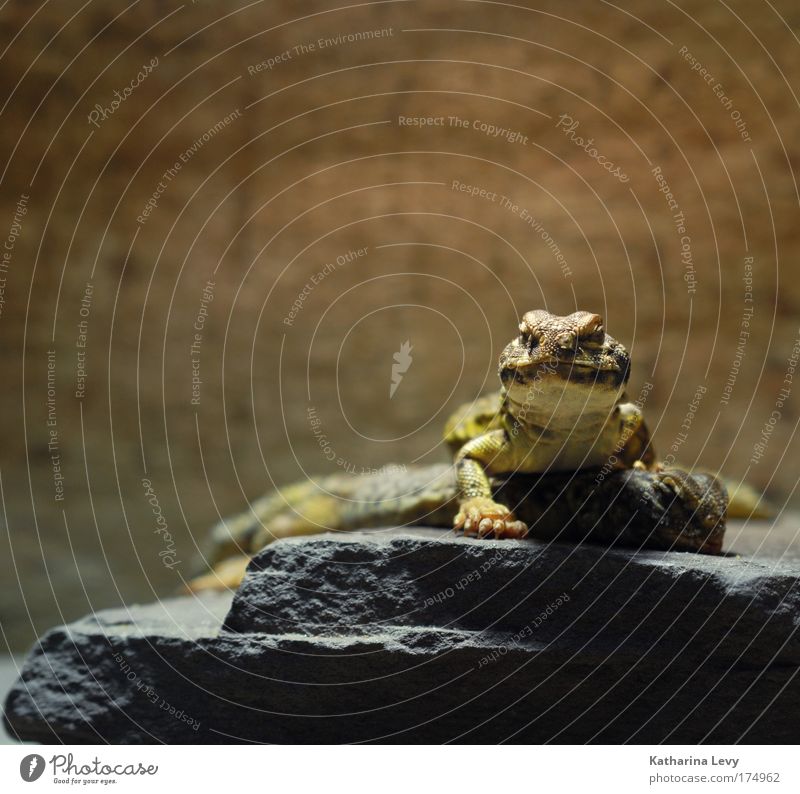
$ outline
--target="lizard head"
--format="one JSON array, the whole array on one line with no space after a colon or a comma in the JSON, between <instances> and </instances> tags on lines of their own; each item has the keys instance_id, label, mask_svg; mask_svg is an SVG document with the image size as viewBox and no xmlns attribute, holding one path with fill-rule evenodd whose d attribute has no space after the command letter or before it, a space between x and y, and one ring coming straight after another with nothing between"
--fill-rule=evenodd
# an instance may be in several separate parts
<instances>
[{"instance_id":1,"label":"lizard head","mask_svg":"<svg viewBox=\"0 0 800 794\"><path fill-rule=\"evenodd\" d=\"M509 391L544 382L565 382L571 385L578 385L618 392L627 382L630 370L630 358L625 348L605 332L602 316L590 312L578 311L566 316L556 316L542 309L526 312L519 325L519 336L507 345L500 357L499 374L504 386Z\"/></svg>"}]
</instances>

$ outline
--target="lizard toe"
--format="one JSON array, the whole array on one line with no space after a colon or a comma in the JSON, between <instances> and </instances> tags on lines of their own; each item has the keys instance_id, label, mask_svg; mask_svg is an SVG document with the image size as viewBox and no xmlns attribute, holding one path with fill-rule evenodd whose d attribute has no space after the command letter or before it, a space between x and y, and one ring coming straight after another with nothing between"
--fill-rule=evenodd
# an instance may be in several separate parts
<instances>
[{"instance_id":1,"label":"lizard toe","mask_svg":"<svg viewBox=\"0 0 800 794\"><path fill-rule=\"evenodd\" d=\"M475 498L462 504L454 521L454 528L469 536L504 538L516 538L525 537L528 531L527 527L523 522L516 520L508 508L489 499L483 498Z\"/></svg>"},{"instance_id":2,"label":"lizard toe","mask_svg":"<svg viewBox=\"0 0 800 794\"><path fill-rule=\"evenodd\" d=\"M490 518L486 517L481 520L478 526L478 535L481 537L485 537L494 531L494 526L495 522Z\"/></svg>"},{"instance_id":3,"label":"lizard toe","mask_svg":"<svg viewBox=\"0 0 800 794\"><path fill-rule=\"evenodd\" d=\"M515 521L510 525L509 529L512 534L509 536L522 539L526 537L529 532L529 528L524 522L520 521Z\"/></svg>"}]
</instances>

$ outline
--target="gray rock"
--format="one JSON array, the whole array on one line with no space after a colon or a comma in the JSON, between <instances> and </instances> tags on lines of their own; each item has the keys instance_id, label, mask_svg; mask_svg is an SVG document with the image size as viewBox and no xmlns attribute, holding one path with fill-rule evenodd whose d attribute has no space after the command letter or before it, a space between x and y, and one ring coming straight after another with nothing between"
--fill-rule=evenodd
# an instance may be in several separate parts
<instances>
[{"instance_id":1,"label":"gray rock","mask_svg":"<svg viewBox=\"0 0 800 794\"><path fill-rule=\"evenodd\" d=\"M523 541L476 541L422 529L319 536L278 542L257 555L237 596L209 595L102 612L48 632L35 647L6 703L7 726L21 739L78 742L462 742L658 743L796 742L798 737L800 565L670 552L636 552Z\"/></svg>"}]
</instances>

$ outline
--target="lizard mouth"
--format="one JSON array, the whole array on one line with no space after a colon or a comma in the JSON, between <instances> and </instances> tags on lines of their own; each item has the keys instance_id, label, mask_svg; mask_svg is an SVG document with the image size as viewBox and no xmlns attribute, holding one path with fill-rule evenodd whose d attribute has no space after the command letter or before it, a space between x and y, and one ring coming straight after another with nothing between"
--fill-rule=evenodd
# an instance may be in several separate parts
<instances>
[{"instance_id":1,"label":"lizard mouth","mask_svg":"<svg viewBox=\"0 0 800 794\"><path fill-rule=\"evenodd\" d=\"M557 359L559 365L563 366L587 368L598 370L611 371L609 370L619 371L619 365L615 362L602 363L589 359L573 358L575 359Z\"/></svg>"},{"instance_id":2,"label":"lizard mouth","mask_svg":"<svg viewBox=\"0 0 800 794\"><path fill-rule=\"evenodd\" d=\"M573 356L551 356L537 357L526 353L507 361L507 366L519 371L540 371L542 375L552 372L557 372L568 377L571 370L577 369L604 372L612 372L621 373L623 369L618 362L610 356L599 354L592 356L584 354Z\"/></svg>"},{"instance_id":3,"label":"lizard mouth","mask_svg":"<svg viewBox=\"0 0 800 794\"><path fill-rule=\"evenodd\" d=\"M624 374L617 368L604 368L596 366L593 362L586 364L578 364L571 362L561 362L556 360L545 365L533 365L526 367L512 369L508 368L501 371L501 380L508 391L516 391L521 389L539 391L548 385L560 391L583 389L594 391L599 389L612 394L618 392L624 381Z\"/></svg>"}]
</instances>

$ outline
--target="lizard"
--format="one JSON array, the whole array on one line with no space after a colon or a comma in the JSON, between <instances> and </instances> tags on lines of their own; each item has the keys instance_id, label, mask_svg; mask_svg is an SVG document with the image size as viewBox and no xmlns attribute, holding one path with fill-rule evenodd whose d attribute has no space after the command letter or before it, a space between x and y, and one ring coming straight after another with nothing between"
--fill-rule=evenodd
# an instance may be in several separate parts
<instances>
[{"instance_id":1,"label":"lizard","mask_svg":"<svg viewBox=\"0 0 800 794\"><path fill-rule=\"evenodd\" d=\"M492 496L502 502L515 505L516 516L530 526L529 537L548 542L590 543L628 548L720 554L725 531L726 491L712 474L686 472L677 468L650 470L638 468L614 469L601 479L596 470L542 474L517 474L489 477ZM357 476L340 473L289 485L253 502L247 512L219 522L212 531L206 562L211 570L190 581L189 590L237 588L253 555L275 540L330 531L353 531L386 527L425 526L451 530L459 507L459 492L455 467L443 462Z\"/></svg>"},{"instance_id":2,"label":"lizard","mask_svg":"<svg viewBox=\"0 0 800 794\"><path fill-rule=\"evenodd\" d=\"M450 528L474 537L525 538L532 528L534 537L593 541L650 548L674 548L719 554L724 533L727 499L725 489L713 475L691 473L658 464L641 410L624 392L630 376L630 356L622 344L606 333L601 315L580 310L562 318L540 309L523 314L516 337L503 349L499 363L500 391L460 407L445 424L444 440L453 453L453 466L404 468L358 477L340 473L291 485L255 501L245 514L219 522L212 531L211 573L196 578L189 588L236 587L251 556L275 539L319 532L419 523Z\"/></svg>"},{"instance_id":3,"label":"lizard","mask_svg":"<svg viewBox=\"0 0 800 794\"><path fill-rule=\"evenodd\" d=\"M603 466L613 458L615 467L652 466L656 460L641 409L627 398L625 390L630 374L630 356L622 344L606 333L601 315L580 310L562 318L540 309L524 313L519 326L519 335L504 348L499 361L500 392L483 399L480 405L461 407L445 426L445 440L455 451L455 464L461 501L454 523L455 528L477 536L524 537L528 528L504 505L492 499L488 475L506 472L537 473L549 471L572 471Z\"/></svg>"}]
</instances>

